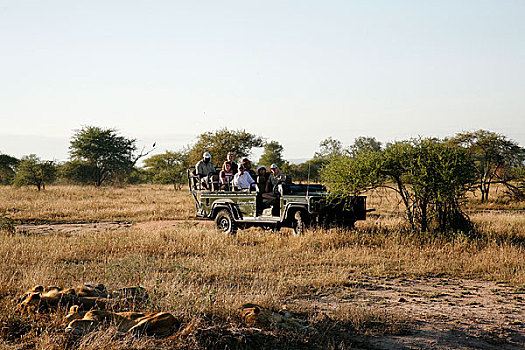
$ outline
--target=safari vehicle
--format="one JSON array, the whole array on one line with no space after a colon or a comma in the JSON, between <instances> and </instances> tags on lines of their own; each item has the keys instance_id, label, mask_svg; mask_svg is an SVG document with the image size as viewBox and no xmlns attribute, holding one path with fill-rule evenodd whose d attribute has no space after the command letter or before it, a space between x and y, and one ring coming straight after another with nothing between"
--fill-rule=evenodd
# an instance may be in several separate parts
<instances>
[{"instance_id":1,"label":"safari vehicle","mask_svg":"<svg viewBox=\"0 0 525 350\"><path fill-rule=\"evenodd\" d=\"M322 184L293 184L288 176L287 180L277 184L274 189L275 199L269 201L263 198L261 190L254 183L250 189L236 190L232 187L226 190L220 189L218 182L209 181L210 189L204 188L199 179L192 171L188 169L188 180L190 192L195 200L197 217L215 220L217 229L225 233L235 233L237 229L257 226L276 231L283 227L293 228L294 234L300 234L310 227L319 227L326 228L333 227L352 228L356 220L366 220L366 196L353 196L346 198L333 198Z\"/></svg>"}]
</instances>

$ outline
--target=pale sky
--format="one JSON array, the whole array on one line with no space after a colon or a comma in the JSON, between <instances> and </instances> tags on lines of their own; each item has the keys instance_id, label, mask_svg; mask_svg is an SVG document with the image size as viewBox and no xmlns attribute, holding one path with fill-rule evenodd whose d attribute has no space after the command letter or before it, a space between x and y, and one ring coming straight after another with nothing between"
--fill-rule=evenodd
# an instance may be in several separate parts
<instances>
[{"instance_id":1,"label":"pale sky","mask_svg":"<svg viewBox=\"0 0 525 350\"><path fill-rule=\"evenodd\" d=\"M286 159L311 158L322 139L333 136L349 146L357 136L373 136L384 142L420 136L450 136L461 131L485 129L501 133L525 146L525 0L405 1L401 0L291 1L214 1L138 0L112 1L0 0L0 152L19 157L33 152L43 159L67 160L70 136L83 125L117 128L124 136L137 138L139 147L157 142L157 151L174 150L192 142L199 133L222 128L243 129L284 145Z\"/></svg>"}]
</instances>

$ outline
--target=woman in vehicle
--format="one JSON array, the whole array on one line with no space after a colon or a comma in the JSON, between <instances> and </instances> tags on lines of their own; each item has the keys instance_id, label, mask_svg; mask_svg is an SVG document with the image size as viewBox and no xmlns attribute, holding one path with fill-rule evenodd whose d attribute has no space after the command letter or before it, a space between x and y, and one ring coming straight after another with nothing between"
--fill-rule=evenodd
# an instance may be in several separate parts
<instances>
[{"instance_id":1,"label":"woman in vehicle","mask_svg":"<svg viewBox=\"0 0 525 350\"><path fill-rule=\"evenodd\" d=\"M266 188L266 183L268 179L269 175L266 170L266 166L262 165L257 168L257 178L256 182L260 193L264 193Z\"/></svg>"},{"instance_id":2,"label":"woman in vehicle","mask_svg":"<svg viewBox=\"0 0 525 350\"><path fill-rule=\"evenodd\" d=\"M229 161L225 161L223 164L222 170L220 171L219 176L220 180L221 188L225 190L231 190L232 188L232 181L234 174L232 170L232 163Z\"/></svg>"}]
</instances>

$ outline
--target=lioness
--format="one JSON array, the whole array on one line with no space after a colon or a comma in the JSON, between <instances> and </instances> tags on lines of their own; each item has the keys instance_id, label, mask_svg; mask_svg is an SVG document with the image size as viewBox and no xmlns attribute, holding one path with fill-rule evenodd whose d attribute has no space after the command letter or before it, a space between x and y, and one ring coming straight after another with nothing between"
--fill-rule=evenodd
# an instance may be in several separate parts
<instances>
[{"instance_id":1,"label":"lioness","mask_svg":"<svg viewBox=\"0 0 525 350\"><path fill-rule=\"evenodd\" d=\"M174 329L179 327L180 323L169 313L163 312L155 313L121 312L117 313L101 310L93 310L85 312L81 312L77 306L72 306L66 320L70 321L65 332L75 335L82 335L91 331L101 325L115 324L119 332L127 332L138 335L148 335L165 336L170 334Z\"/></svg>"},{"instance_id":2,"label":"lioness","mask_svg":"<svg viewBox=\"0 0 525 350\"><path fill-rule=\"evenodd\" d=\"M27 312L44 312L61 307L69 307L73 305L78 305L83 309L88 310L94 308L105 308L107 299L98 297L88 297L78 296L75 289L71 289L63 290L58 287L51 287L45 288L42 286L36 286L21 297L18 301L17 310L22 313Z\"/></svg>"},{"instance_id":3,"label":"lioness","mask_svg":"<svg viewBox=\"0 0 525 350\"><path fill-rule=\"evenodd\" d=\"M306 330L310 331L315 330L313 327L309 326L307 321L302 320L295 318L287 311L275 312L267 309L259 305L249 303L241 306L238 311L239 316L244 323L249 326L256 326L266 328L277 328L293 330Z\"/></svg>"}]
</instances>

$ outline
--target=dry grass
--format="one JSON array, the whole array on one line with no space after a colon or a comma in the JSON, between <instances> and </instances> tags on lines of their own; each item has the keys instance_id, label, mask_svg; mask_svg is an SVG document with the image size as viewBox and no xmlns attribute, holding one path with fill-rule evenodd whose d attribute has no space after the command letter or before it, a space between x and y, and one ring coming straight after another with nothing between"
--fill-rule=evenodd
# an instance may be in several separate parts
<instances>
[{"instance_id":1,"label":"dry grass","mask_svg":"<svg viewBox=\"0 0 525 350\"><path fill-rule=\"evenodd\" d=\"M81 348L88 349L210 347L206 340L152 339L135 340L115 337L106 332L97 332L80 342L73 342L63 334L59 316L50 315L47 319L13 316L11 298L37 284L68 286L86 282L104 283L109 289L138 284L146 287L153 297L147 309L168 311L188 323L195 321L230 332L239 325L234 311L244 302L255 302L276 309L296 300L308 301L299 311L323 332L308 340L313 347L336 348L345 341L344 334L367 334L371 332L402 332L406 319L401 315L390 315L352 303L342 301L327 317L307 304L324 293L335 293L362 276L392 276L423 277L439 275L503 281L516 285L525 284L525 217L513 212L477 213L472 216L482 234L477 240L459 234L453 237L408 234L393 198L388 192L370 197L369 206L377 208L378 212L366 222L359 222L355 231L333 230L307 233L299 237L283 233L268 233L258 229L243 230L234 236L222 235L205 226L196 226L183 222L173 227L153 226L134 227L93 233L31 235L11 234L0 230L0 297L0 320L13 329L22 328L18 337L15 331L0 337L0 347L17 349L26 346L40 349ZM7 211L13 219L26 221L103 221L114 220L139 221L187 218L193 216L193 204L187 192L175 192L167 186L135 186L126 188L52 187L41 193L27 189L0 188L0 211ZM266 334L263 342L295 347L287 335ZM30 330L22 330L25 323L33 324Z\"/></svg>"},{"instance_id":2,"label":"dry grass","mask_svg":"<svg viewBox=\"0 0 525 350\"><path fill-rule=\"evenodd\" d=\"M117 188L113 187L73 186L48 186L45 191L38 192L35 188L31 187L16 188L11 186L0 186L0 213L5 213L14 220L25 222L47 222L52 223L71 222L127 221L132 222L175 219L186 219L194 215L194 204L187 191L174 191L172 186L154 185L141 185Z\"/></svg>"}]
</instances>

